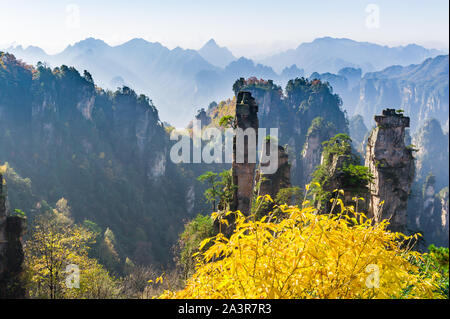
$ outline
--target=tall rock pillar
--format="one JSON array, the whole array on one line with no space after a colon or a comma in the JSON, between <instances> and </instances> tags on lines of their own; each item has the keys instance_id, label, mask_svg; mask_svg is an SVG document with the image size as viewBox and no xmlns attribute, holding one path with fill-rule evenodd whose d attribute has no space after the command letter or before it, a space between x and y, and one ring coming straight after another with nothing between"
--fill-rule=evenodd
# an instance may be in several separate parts
<instances>
[{"instance_id":1,"label":"tall rock pillar","mask_svg":"<svg viewBox=\"0 0 450 319\"><path fill-rule=\"evenodd\" d=\"M375 117L377 126L371 133L368 140L366 151L365 165L369 167L370 171L374 178L369 185L370 193L369 212L369 216L374 217L375 221L378 222L384 219L390 219L390 230L395 231L406 232L406 227L407 201L415 171L412 150L405 147L405 128L409 127L410 119L398 113L393 109L384 109L381 115Z\"/></svg>"},{"instance_id":2,"label":"tall rock pillar","mask_svg":"<svg viewBox=\"0 0 450 319\"><path fill-rule=\"evenodd\" d=\"M256 155L259 122L257 114L258 110L258 106L255 101L250 92L244 91L239 91L236 102L235 129L243 129L241 130L251 129L255 135L255 145L249 144L249 138L244 137L243 150L237 141L237 132L234 137L233 144L233 157L232 170L233 182L237 187L235 191L231 209L235 211L238 210L245 214L250 214L252 194L253 190L256 162L249 154L249 150L255 150ZM243 151L243 161L239 164L239 152L242 156Z\"/></svg>"}]
</instances>

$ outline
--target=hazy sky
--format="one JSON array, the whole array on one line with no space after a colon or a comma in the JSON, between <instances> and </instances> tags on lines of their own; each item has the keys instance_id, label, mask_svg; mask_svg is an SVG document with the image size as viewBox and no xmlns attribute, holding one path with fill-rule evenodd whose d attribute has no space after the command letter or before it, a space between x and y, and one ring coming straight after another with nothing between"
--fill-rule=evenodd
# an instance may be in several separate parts
<instances>
[{"instance_id":1,"label":"hazy sky","mask_svg":"<svg viewBox=\"0 0 450 319\"><path fill-rule=\"evenodd\" d=\"M112 46L136 37L160 42L170 48L179 47L197 49L212 37L221 45L229 47L236 56L267 54L298 46L302 42L307 42L321 36L342 37L388 45L401 45L412 43L448 50L449 26L449 0L397 0L393 1L321 0L257 0L224 0L220 1L193 0L189 1L175 0L154 1L150 0L100 0L96 1L80 0L35 0L31 1L13 0L0 0L0 47L11 44L36 45L51 53L57 53L67 46L88 37L100 38Z\"/></svg>"}]
</instances>

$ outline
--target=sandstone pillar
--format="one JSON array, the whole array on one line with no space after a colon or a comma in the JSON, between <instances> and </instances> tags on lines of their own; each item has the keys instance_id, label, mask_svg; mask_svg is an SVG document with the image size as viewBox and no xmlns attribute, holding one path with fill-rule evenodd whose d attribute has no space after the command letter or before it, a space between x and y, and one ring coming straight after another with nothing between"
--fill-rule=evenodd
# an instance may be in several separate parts
<instances>
[{"instance_id":1,"label":"sandstone pillar","mask_svg":"<svg viewBox=\"0 0 450 319\"><path fill-rule=\"evenodd\" d=\"M373 181L369 184L370 191L369 216L374 217L375 221L378 222L384 219L390 219L390 229L393 231L398 231L402 232L406 231L406 223L407 203L411 185L414 177L414 159L412 155L412 150L405 146L405 128L409 127L410 119L397 112L393 109L385 109L380 116L374 116L377 126L370 134L367 145L365 163L374 177Z\"/></svg>"},{"instance_id":2,"label":"sandstone pillar","mask_svg":"<svg viewBox=\"0 0 450 319\"><path fill-rule=\"evenodd\" d=\"M233 182L237 187L235 191L231 209L235 211L238 210L245 214L249 214L251 209L251 201L253 193L255 171L256 163L253 158L249 158L249 149L257 149L257 143L253 145L248 143L248 138L244 137L243 160L242 164L237 162L238 156L237 152L242 152L242 148L236 149L241 145L236 145L236 133L233 140L233 159L232 168ZM258 137L258 128L259 126L257 113L258 111L258 106L249 92L242 91L238 93L236 102L235 129L242 129L244 132L247 128L253 130L257 141Z\"/></svg>"}]
</instances>

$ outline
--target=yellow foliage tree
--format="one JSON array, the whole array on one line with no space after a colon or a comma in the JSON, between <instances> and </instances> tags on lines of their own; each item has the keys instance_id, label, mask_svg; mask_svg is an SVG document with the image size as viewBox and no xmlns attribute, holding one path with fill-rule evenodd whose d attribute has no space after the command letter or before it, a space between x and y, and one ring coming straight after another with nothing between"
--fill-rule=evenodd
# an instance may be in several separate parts
<instances>
[{"instance_id":1,"label":"yellow foliage tree","mask_svg":"<svg viewBox=\"0 0 450 319\"><path fill-rule=\"evenodd\" d=\"M29 239L25 245L25 259L26 271L29 283L28 292L31 298L48 298L52 299L69 298L111 298L119 295L119 285L96 260L88 257L89 244L93 242L93 233L81 226L75 225L70 217L70 209L65 199L60 199L56 205L57 209L48 212L38 219ZM75 270L66 271L75 265L77 274L73 277Z\"/></svg>"},{"instance_id":2,"label":"yellow foliage tree","mask_svg":"<svg viewBox=\"0 0 450 319\"><path fill-rule=\"evenodd\" d=\"M314 208L306 205L302 207L282 205L277 207L277 217L282 211L283 216L278 218L272 213L258 221L252 216L246 217L239 212L226 214L235 214L235 230L229 239L220 233L215 237L204 240L202 247L208 242L214 243L207 251L197 256L198 261L195 274L188 280L185 288L180 291L165 291L160 298L292 298L437 298L442 297L437 291L437 273L429 276L420 273L414 262L422 258L421 254L411 250L411 242L417 239L417 235L408 237L400 233L393 233L387 230L388 220L375 225L362 213L354 212L353 207L347 207L338 214L318 214Z\"/></svg>"}]
</instances>

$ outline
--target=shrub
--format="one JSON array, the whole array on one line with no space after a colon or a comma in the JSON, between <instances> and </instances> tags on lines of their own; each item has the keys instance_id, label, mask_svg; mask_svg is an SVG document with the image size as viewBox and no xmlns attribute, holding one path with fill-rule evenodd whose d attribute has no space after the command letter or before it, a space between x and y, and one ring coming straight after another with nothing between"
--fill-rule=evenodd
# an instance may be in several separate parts
<instances>
[{"instance_id":1,"label":"shrub","mask_svg":"<svg viewBox=\"0 0 450 319\"><path fill-rule=\"evenodd\" d=\"M186 287L180 291L166 291L159 297L164 298L370 298L438 298L443 296L438 287L439 272L424 275L414 263L423 259L421 254L411 250L406 243L411 242L417 235L408 237L400 233L392 233L385 229L389 222L385 220L375 225L361 213L337 214L318 214L313 207L307 207L306 201L302 207L283 205L279 207L286 217L278 220L272 213L258 221L252 216L246 217L239 212L227 212L236 216L236 227L229 239L221 233L205 240L200 245L200 249L207 244L213 244L205 252L196 254L197 261L196 272L187 282Z\"/></svg>"},{"instance_id":2,"label":"shrub","mask_svg":"<svg viewBox=\"0 0 450 319\"><path fill-rule=\"evenodd\" d=\"M178 244L179 254L179 258L177 261L178 266L181 268L184 278L186 278L193 273L195 264L195 259L191 257L194 253L198 252L198 248L201 242L206 238L208 238L214 235L214 231L213 222L210 216L205 216L198 214L195 219L186 224L183 232L180 236Z\"/></svg>"}]
</instances>

